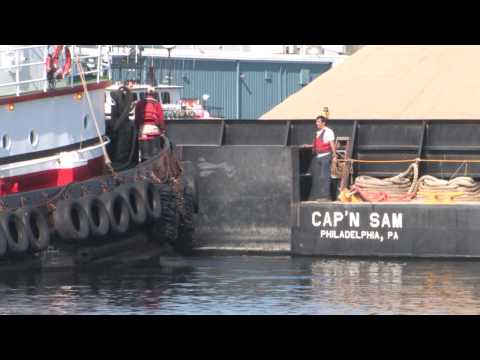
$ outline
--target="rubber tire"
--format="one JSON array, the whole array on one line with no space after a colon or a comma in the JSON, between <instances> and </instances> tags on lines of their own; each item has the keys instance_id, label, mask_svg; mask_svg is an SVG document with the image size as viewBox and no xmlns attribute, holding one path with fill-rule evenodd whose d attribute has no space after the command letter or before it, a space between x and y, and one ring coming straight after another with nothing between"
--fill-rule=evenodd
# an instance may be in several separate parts
<instances>
[{"instance_id":1,"label":"rubber tire","mask_svg":"<svg viewBox=\"0 0 480 360\"><path fill-rule=\"evenodd\" d=\"M113 191L114 192L108 192L101 195L100 198L103 202L107 210L109 216L110 222L110 228L112 233L120 235L125 234L129 230L131 219L129 206L125 198L117 192ZM120 208L119 217L117 214L118 206Z\"/></svg>"},{"instance_id":2,"label":"rubber tire","mask_svg":"<svg viewBox=\"0 0 480 360\"><path fill-rule=\"evenodd\" d=\"M134 185L126 184L118 187L113 191L124 197L127 202L130 213L131 222L136 225L140 226L145 224L147 220L147 214L146 205L144 200L140 192Z\"/></svg>"},{"instance_id":3,"label":"rubber tire","mask_svg":"<svg viewBox=\"0 0 480 360\"><path fill-rule=\"evenodd\" d=\"M7 212L0 215L0 225L6 237L7 241L8 252L15 253L22 253L27 251L29 247L29 243L27 233L22 221L15 213L11 212Z\"/></svg>"},{"instance_id":4,"label":"rubber tire","mask_svg":"<svg viewBox=\"0 0 480 360\"><path fill-rule=\"evenodd\" d=\"M179 218L178 237L176 242L174 246L174 249L181 254L189 254L193 250L194 242L193 236L194 230L194 198L193 189L187 185L183 185L183 201L184 205L183 214L181 211L179 214Z\"/></svg>"},{"instance_id":5,"label":"rubber tire","mask_svg":"<svg viewBox=\"0 0 480 360\"><path fill-rule=\"evenodd\" d=\"M17 216L20 218L25 228L30 247L34 252L38 252L47 249L50 242L50 230L48 224L47 219L43 212L36 208L32 207L28 207L26 208L21 208L16 211ZM34 225L37 228L34 231Z\"/></svg>"},{"instance_id":6,"label":"rubber tire","mask_svg":"<svg viewBox=\"0 0 480 360\"><path fill-rule=\"evenodd\" d=\"M176 195L172 187L167 184L159 184L155 186L159 189L161 197L162 207L162 219L157 223L161 226L158 226L157 241L160 242L167 241L170 245L174 246L178 237L178 233L179 215L176 202Z\"/></svg>"},{"instance_id":7,"label":"rubber tire","mask_svg":"<svg viewBox=\"0 0 480 360\"><path fill-rule=\"evenodd\" d=\"M153 222L158 221L162 215L162 206L160 193L158 188L152 181L147 180L140 183L134 185L136 189L140 192L145 204L145 208L147 212L147 222Z\"/></svg>"},{"instance_id":8,"label":"rubber tire","mask_svg":"<svg viewBox=\"0 0 480 360\"><path fill-rule=\"evenodd\" d=\"M83 241L90 237L90 226L88 216L84 209L78 200L72 200L61 200L56 203L56 208L53 214L55 229L61 238L66 241ZM76 226L73 219L74 213L76 214L78 222L78 226Z\"/></svg>"},{"instance_id":9,"label":"rubber tire","mask_svg":"<svg viewBox=\"0 0 480 360\"><path fill-rule=\"evenodd\" d=\"M7 252L8 246L7 238L3 229L0 226L0 258L1 258L5 256Z\"/></svg>"},{"instance_id":10,"label":"rubber tire","mask_svg":"<svg viewBox=\"0 0 480 360\"><path fill-rule=\"evenodd\" d=\"M103 237L107 236L110 230L110 219L109 214L105 205L101 199L93 195L84 197L79 200L80 203L84 209L88 217L90 228L91 235L97 237Z\"/></svg>"}]
</instances>

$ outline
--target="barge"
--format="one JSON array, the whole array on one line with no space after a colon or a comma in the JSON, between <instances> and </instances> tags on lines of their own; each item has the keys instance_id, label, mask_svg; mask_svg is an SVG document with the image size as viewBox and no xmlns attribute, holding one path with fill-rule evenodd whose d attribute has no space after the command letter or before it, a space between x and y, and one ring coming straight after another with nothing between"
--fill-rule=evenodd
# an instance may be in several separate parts
<instances>
[{"instance_id":1,"label":"barge","mask_svg":"<svg viewBox=\"0 0 480 360\"><path fill-rule=\"evenodd\" d=\"M111 141L118 142L117 133L107 131L109 127L105 117L105 89L112 84L103 75L101 45L94 61L98 67L86 72L81 63L93 55L82 56L78 47L61 45L31 45L27 46L1 46L0 51L0 117L3 124L0 130L0 266L2 270L38 266L44 269L83 266L97 263L108 264L141 261L156 256L163 251L188 253L193 243L194 177L187 163L180 163L175 153L174 146L165 134L138 137L131 120L126 119L131 129L125 149L129 156L118 161L118 156L109 145Z\"/></svg>"},{"instance_id":2,"label":"barge","mask_svg":"<svg viewBox=\"0 0 480 360\"><path fill-rule=\"evenodd\" d=\"M205 120L200 122L190 121L168 122L170 135L179 150L181 158L193 162L198 175L199 212L196 219L196 234L199 250L212 249L245 250L269 252L288 251L294 255L347 256L378 257L480 258L480 199L477 194L480 171L480 120L330 120L329 125L336 133L339 155L344 165L332 182L331 201L311 201L309 197L311 182L309 170L312 152L302 145L311 143L315 129L314 120ZM447 191L417 191L411 196L396 196L385 191L375 199L354 191L354 187L363 176L380 180L397 176L415 167L414 181L426 181L433 177L445 185ZM469 195L464 191L451 190L449 183L460 177L476 190Z\"/></svg>"}]
</instances>

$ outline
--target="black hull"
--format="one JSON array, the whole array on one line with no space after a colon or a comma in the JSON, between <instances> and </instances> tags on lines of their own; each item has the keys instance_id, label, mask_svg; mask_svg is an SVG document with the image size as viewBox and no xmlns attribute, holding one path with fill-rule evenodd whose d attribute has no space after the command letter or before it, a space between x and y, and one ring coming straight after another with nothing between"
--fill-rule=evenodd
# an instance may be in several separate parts
<instances>
[{"instance_id":1,"label":"black hull","mask_svg":"<svg viewBox=\"0 0 480 360\"><path fill-rule=\"evenodd\" d=\"M132 265L152 262L157 262L160 254L168 255L174 252L188 253L192 233L191 224L188 231L182 231L182 226L178 219L183 218L186 214L180 211L176 194L175 185L170 184L170 180L163 177L162 170L158 170L158 166L162 153L151 159L132 168L113 175L108 175L95 178L82 182L70 184L66 187L54 188L11 195L2 198L5 212L27 207L36 207L46 214L50 211L44 200L61 196L62 199L78 200L86 196L98 196L105 192L115 190L119 185L133 184L146 179L158 185L167 186L168 181L169 194L173 194L170 202L175 209L177 220L174 232L175 239L159 231L168 221L162 209L162 217L158 220L150 220L142 225L130 225L128 232L121 234L110 234L100 237L91 237L80 241L62 240L55 230L52 225L52 216L49 214L50 232L50 243L47 249L35 252L30 249L21 253L8 253L0 258L0 272L21 271L27 268L50 270L99 266ZM188 162L182 163L183 173L175 178L182 186L186 186L193 181L195 175L192 168ZM190 240L184 245L181 241L186 239ZM170 234L173 226L170 225Z\"/></svg>"},{"instance_id":2,"label":"black hull","mask_svg":"<svg viewBox=\"0 0 480 360\"><path fill-rule=\"evenodd\" d=\"M183 160L189 160L195 165L199 174L198 189L200 206L196 232L201 251L257 251L267 253L289 251L294 255L476 259L480 257L480 204L361 203L308 202L312 182L309 167L312 156L311 150L301 146L311 143L315 128L313 120L298 121L276 120L267 121L209 120L200 121L168 121L169 136L182 152ZM338 120L330 123L337 136L350 138L349 157L355 159L388 161L352 164L352 178L361 175L387 177L399 174L418 158L431 161L449 159L453 162L424 162L419 164L419 176L425 174L448 179L458 176L469 176L480 182L480 162L473 162L460 168L462 161L480 159L480 148L478 144L479 120L433 121L400 121ZM312 226L312 215L315 211L322 215L329 212L331 219L325 224ZM358 214L359 223L349 219L340 221L340 213L345 218L345 212ZM332 199L336 197L340 181L333 181ZM337 224L333 225L333 214L337 213ZM387 162L400 159L406 162Z\"/></svg>"},{"instance_id":3,"label":"black hull","mask_svg":"<svg viewBox=\"0 0 480 360\"><path fill-rule=\"evenodd\" d=\"M350 204L309 202L300 204L296 212L296 223L292 228L292 255L320 255L339 256L429 258L480 258L480 207L473 205L424 205L402 204Z\"/></svg>"}]
</instances>

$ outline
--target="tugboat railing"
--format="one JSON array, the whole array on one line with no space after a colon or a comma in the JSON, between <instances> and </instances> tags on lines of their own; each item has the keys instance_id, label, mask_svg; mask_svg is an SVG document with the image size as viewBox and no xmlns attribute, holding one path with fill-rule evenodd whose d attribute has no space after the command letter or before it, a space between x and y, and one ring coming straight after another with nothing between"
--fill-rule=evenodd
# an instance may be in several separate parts
<instances>
[{"instance_id":1,"label":"tugboat railing","mask_svg":"<svg viewBox=\"0 0 480 360\"><path fill-rule=\"evenodd\" d=\"M12 58L13 63L8 65L0 64L0 96L14 95L18 96L22 93L24 93L42 89L44 92L48 91L48 84L47 73L45 65L49 51L50 45L33 45L27 46L0 48L0 60L6 54ZM96 66L94 69L85 71L85 75L96 74L96 82L99 83L104 70L102 66L102 58L104 54L101 45L97 45L97 52L94 54L81 55L81 47L75 45L71 45L72 51L72 57L78 57L80 61L87 59L94 59ZM70 74L65 77L65 85L72 87L75 85L75 78L79 77L78 69L73 65L74 59L72 59L72 65ZM36 59L30 61L26 58L22 62L21 58L26 50L34 50L37 49L42 53L42 61L38 60L39 54L36 55ZM21 74L22 70L28 73L37 75L29 79L20 79L26 74ZM37 89L24 89L21 87L27 84L38 84ZM41 71L37 68L42 65ZM110 59L107 64L110 65Z\"/></svg>"}]
</instances>

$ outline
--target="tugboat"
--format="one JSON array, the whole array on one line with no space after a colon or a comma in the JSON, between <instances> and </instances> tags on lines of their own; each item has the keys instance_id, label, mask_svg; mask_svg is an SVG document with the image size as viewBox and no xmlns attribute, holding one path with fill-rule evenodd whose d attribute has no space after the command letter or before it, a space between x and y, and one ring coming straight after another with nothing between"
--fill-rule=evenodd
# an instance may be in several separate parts
<instances>
[{"instance_id":1,"label":"tugboat","mask_svg":"<svg viewBox=\"0 0 480 360\"><path fill-rule=\"evenodd\" d=\"M127 162L117 163L110 146L116 139L107 137L104 107L105 89L112 84L103 75L101 63L102 48L98 45L97 68L85 72L81 62L93 55L81 56L77 46L55 45L33 45L29 46L0 46L0 118L3 124L0 133L0 268L36 263L44 268L78 266L83 264L122 262L156 255L165 248L187 253L191 248L193 240L193 214L195 207L194 174L184 170L185 165L175 157L174 147L166 135L152 136L139 142L136 136L131 141L130 154L137 154L139 148L150 148L149 156L130 156Z\"/></svg>"}]
</instances>

